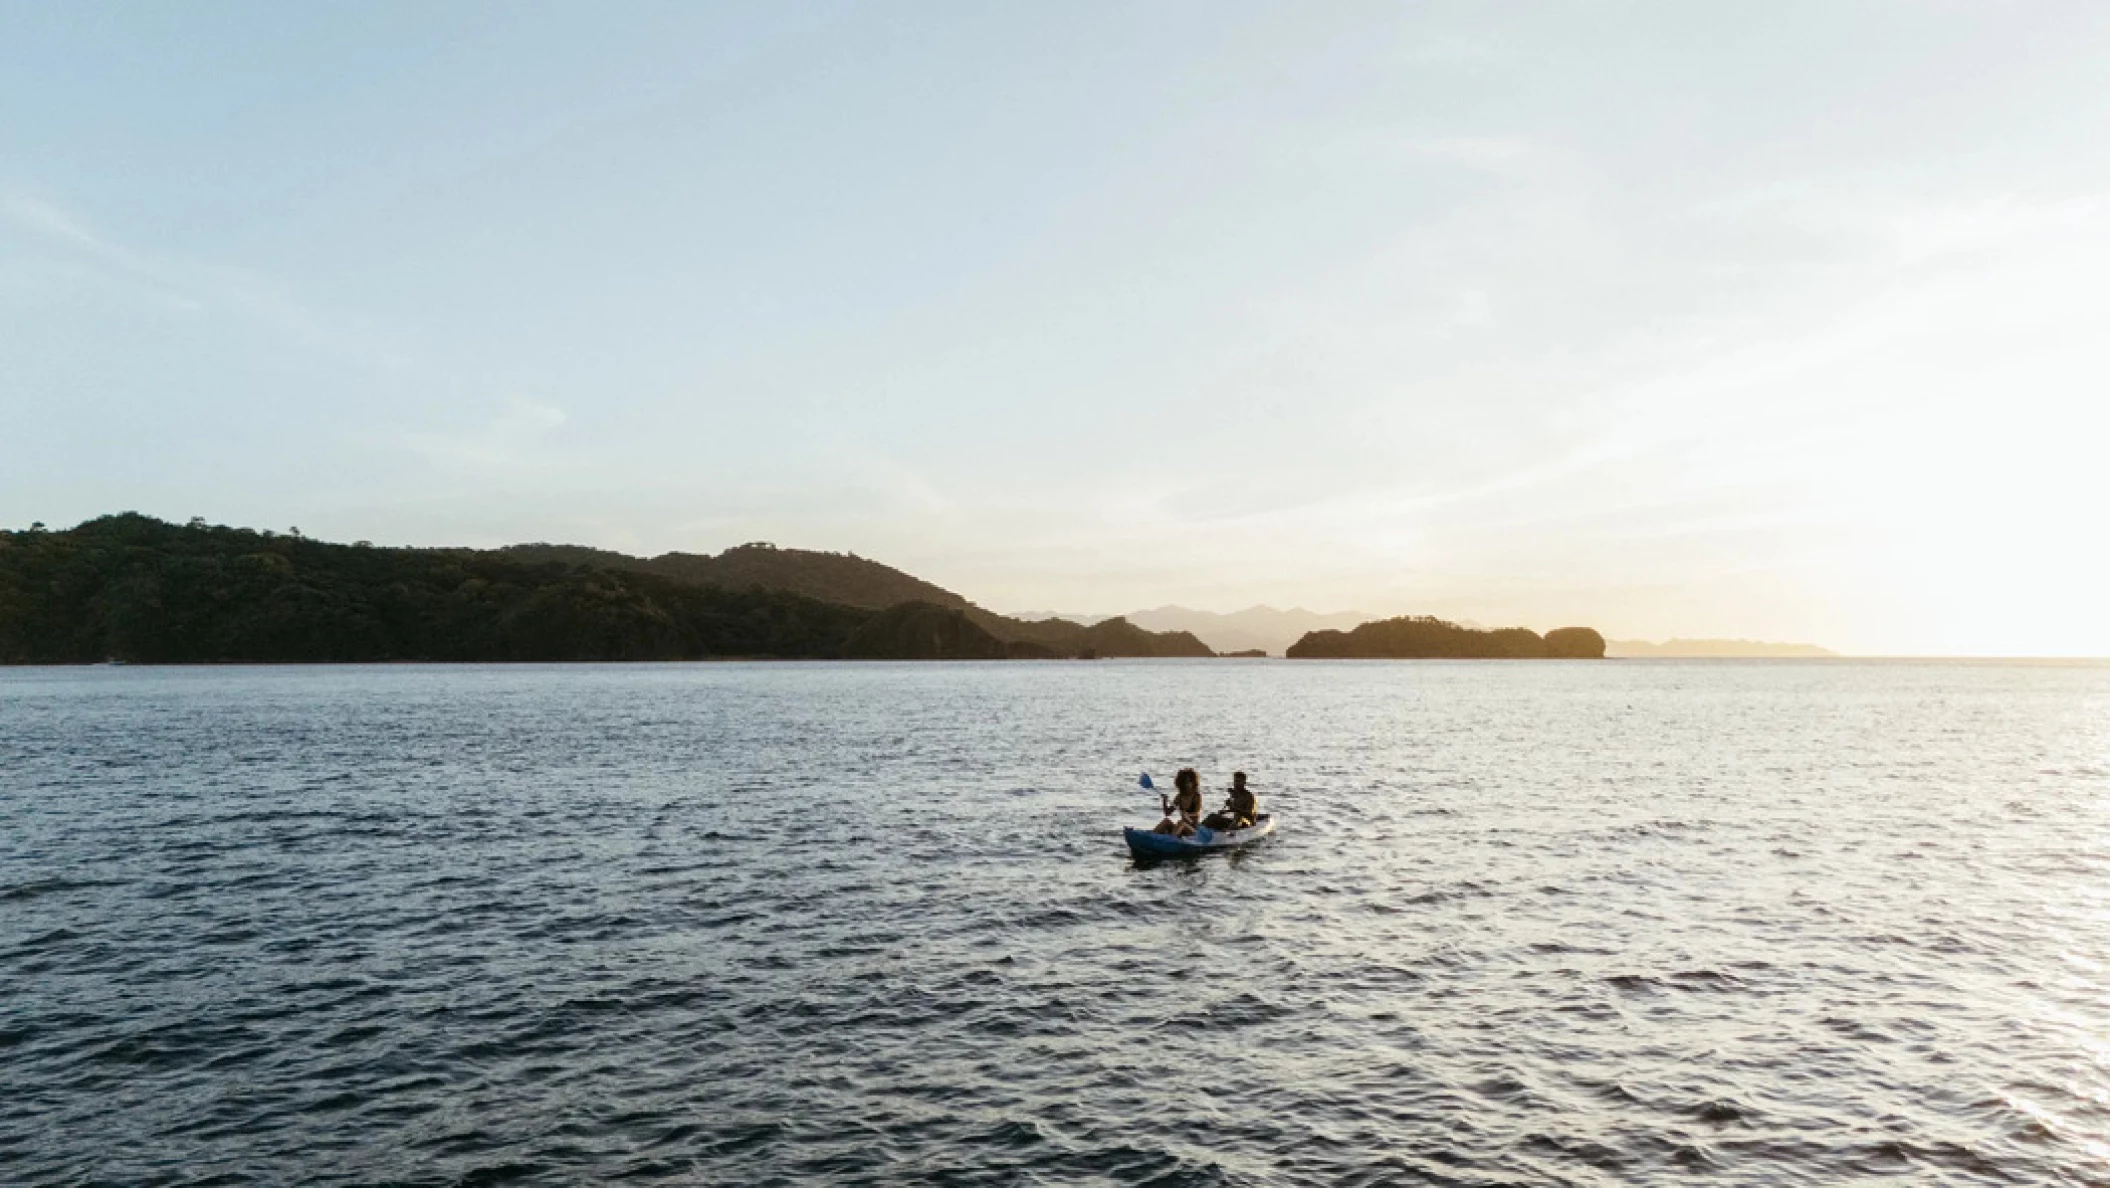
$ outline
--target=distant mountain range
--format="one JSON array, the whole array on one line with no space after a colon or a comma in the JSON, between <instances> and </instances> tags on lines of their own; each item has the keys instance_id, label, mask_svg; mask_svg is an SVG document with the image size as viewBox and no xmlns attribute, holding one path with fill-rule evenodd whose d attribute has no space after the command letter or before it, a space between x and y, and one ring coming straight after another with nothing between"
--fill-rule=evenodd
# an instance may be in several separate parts
<instances>
[{"instance_id":1,"label":"distant mountain range","mask_svg":"<svg viewBox=\"0 0 2110 1188\"><path fill-rule=\"evenodd\" d=\"M1662 643L1632 640L1607 640L1606 656L1616 658L1812 658L1835 657L1837 653L1816 645L1757 641L1738 639L1672 639Z\"/></svg>"}]
</instances>

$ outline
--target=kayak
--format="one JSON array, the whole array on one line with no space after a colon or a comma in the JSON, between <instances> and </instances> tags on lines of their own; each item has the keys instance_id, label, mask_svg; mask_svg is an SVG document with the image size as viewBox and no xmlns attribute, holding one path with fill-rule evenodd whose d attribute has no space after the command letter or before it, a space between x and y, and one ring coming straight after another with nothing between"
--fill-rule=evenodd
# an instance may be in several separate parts
<instances>
[{"instance_id":1,"label":"kayak","mask_svg":"<svg viewBox=\"0 0 2110 1188\"><path fill-rule=\"evenodd\" d=\"M1273 832L1276 823L1273 815L1264 813L1259 815L1254 824L1242 830L1215 830L1200 826L1192 836L1183 838L1176 835L1131 827L1123 829L1124 837L1134 857L1139 859L1197 855L1214 851L1234 849L1264 838Z\"/></svg>"}]
</instances>

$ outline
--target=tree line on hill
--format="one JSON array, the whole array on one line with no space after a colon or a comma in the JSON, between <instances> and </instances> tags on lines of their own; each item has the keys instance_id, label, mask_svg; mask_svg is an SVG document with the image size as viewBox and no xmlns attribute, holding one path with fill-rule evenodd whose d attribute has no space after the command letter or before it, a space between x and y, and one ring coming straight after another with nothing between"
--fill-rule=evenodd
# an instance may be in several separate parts
<instances>
[{"instance_id":1,"label":"tree line on hill","mask_svg":"<svg viewBox=\"0 0 2110 1188\"><path fill-rule=\"evenodd\" d=\"M860 558L752 545L715 558L676 554L648 560L558 545L499 550L373 548L193 522L181 526L131 513L90 520L68 531L0 531L0 663L89 663L113 658L135 663L634 660L740 658L976 659L1213 654L1187 633L1150 633L1118 619L1094 625L1025 623L990 614L937 587Z\"/></svg>"},{"instance_id":2,"label":"tree line on hill","mask_svg":"<svg viewBox=\"0 0 2110 1188\"><path fill-rule=\"evenodd\" d=\"M910 601L957 611L1019 658L1128 657L1210 657L1214 650L1187 631L1149 631L1120 616L1085 625L1067 620L1026 620L996 614L951 591L878 562L850 554L783 548L764 541L734 547L714 556L675 552L644 558L578 546L539 544L515 545L494 551L497 555L516 560L558 561L600 568L654 574L694 584L791 593L831 603L881 611Z\"/></svg>"},{"instance_id":3,"label":"tree line on hill","mask_svg":"<svg viewBox=\"0 0 2110 1188\"><path fill-rule=\"evenodd\" d=\"M491 551L500 558L525 563L557 562L586 568L648 573L691 584L733 589L765 589L804 596L815 600L876 610L914 601L957 610L969 610L973 605L960 595L886 565L849 554L782 548L767 542L753 542L713 555L671 552L648 558L581 546L536 543L508 546Z\"/></svg>"}]
</instances>

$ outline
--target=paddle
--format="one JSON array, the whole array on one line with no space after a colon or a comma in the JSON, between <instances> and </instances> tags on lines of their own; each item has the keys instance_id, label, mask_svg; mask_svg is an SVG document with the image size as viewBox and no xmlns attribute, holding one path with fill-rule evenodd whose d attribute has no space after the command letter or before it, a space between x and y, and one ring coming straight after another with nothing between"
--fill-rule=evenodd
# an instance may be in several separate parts
<instances>
[{"instance_id":1,"label":"paddle","mask_svg":"<svg viewBox=\"0 0 2110 1188\"><path fill-rule=\"evenodd\" d=\"M1145 772L1140 775L1139 784L1140 788L1146 791L1158 792L1149 774ZM1165 818L1170 819L1172 810L1169 802L1160 791L1161 813Z\"/></svg>"}]
</instances>

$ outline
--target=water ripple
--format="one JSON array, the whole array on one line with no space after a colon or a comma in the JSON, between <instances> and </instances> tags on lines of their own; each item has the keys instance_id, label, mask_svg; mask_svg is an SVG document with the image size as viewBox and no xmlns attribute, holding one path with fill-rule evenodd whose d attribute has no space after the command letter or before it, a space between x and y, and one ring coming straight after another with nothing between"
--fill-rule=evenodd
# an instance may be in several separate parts
<instances>
[{"instance_id":1,"label":"water ripple","mask_svg":"<svg viewBox=\"0 0 2110 1188\"><path fill-rule=\"evenodd\" d=\"M2110 1184L2110 1058L2101 978L2110 965L2110 668L2082 666L1608 663L1603 665L1106 663L1094 665L854 665L0 671L0 1179L12 1183L686 1183L1613 1184L1897 1182ZM1192 763L1214 779L1244 767L1289 826L1260 849L1194 864L1132 865L1114 829L1153 816L1133 772Z\"/></svg>"}]
</instances>

